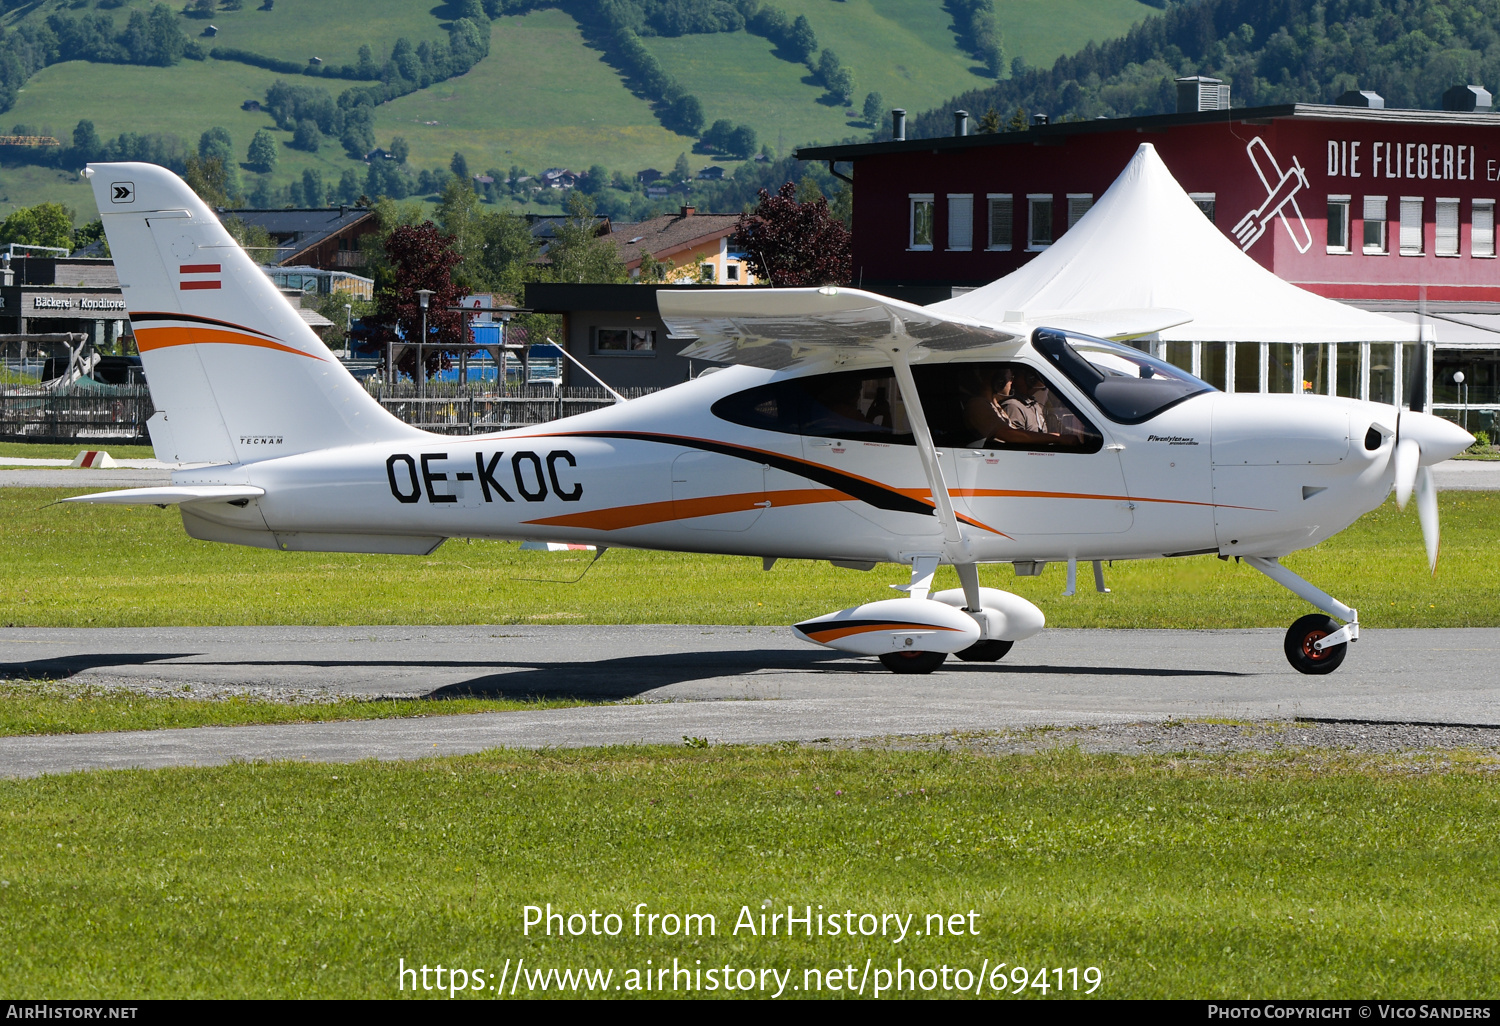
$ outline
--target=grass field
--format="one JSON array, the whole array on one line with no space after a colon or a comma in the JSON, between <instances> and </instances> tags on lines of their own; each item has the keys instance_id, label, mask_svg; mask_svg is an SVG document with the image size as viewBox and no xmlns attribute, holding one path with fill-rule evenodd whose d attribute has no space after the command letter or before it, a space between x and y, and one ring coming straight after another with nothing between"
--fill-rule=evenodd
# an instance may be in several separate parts
<instances>
[{"instance_id":1,"label":"grass field","mask_svg":"<svg viewBox=\"0 0 1500 1026\"><path fill-rule=\"evenodd\" d=\"M413 165L445 167L455 150L464 152L471 169L523 167L534 174L554 165L585 169L594 162L631 173L647 166L670 167L678 154L689 150L694 140L662 128L647 102L631 94L598 51L586 47L575 20L561 10L550 9L498 20L492 29L490 55L466 74L382 105L376 111L376 136L383 142L396 134L408 139Z\"/></svg>"},{"instance_id":2,"label":"grass field","mask_svg":"<svg viewBox=\"0 0 1500 1026\"><path fill-rule=\"evenodd\" d=\"M468 74L379 107L376 139L383 146L397 133L408 139L416 167L444 167L455 151L464 151L473 169L602 165L629 172L649 166L667 167L695 141L663 129L645 102L630 94L599 52L586 47L571 14L556 7L494 22L491 54ZM26 124L66 140L79 119L89 118L106 139L124 132L171 132L193 145L207 127L224 126L242 155L256 129L272 126L268 115L239 110L244 99L263 99L266 88L282 75L232 62L206 60L162 68L70 62L41 70L27 82L5 124ZM888 104L918 112L985 82L956 44L940 0L787 0L781 4L790 15L807 14L822 45L832 47L854 74L859 101L868 90L880 91ZM772 57L768 41L742 32L646 40L668 70L702 100L709 121L722 117L755 127L761 139L783 151L816 140L829 142L861 130L847 121L843 110L818 104L822 89L802 82L807 69ZM318 56L330 63L353 63L360 44L369 43L381 60L399 35L417 42L442 38L449 10L393 0L281 0L270 13L249 2L240 12L215 12L219 36L201 43L246 49L293 61ZM1008 54L1043 66L1062 53L1121 34L1154 10L1134 0L1013 0L996 10ZM18 166L0 171L0 213L52 199L75 207L84 221L96 216L88 189L69 172ZM336 142L311 155L282 146L275 182L284 183L313 167L336 180L344 169L364 167L346 158ZM77 8L65 0L14 8L0 22L9 26ZM337 93L351 84L337 79L297 79ZM149 6L148 0L131 0L111 14L122 27L132 6ZM182 18L184 32L197 39L207 21ZM712 161L695 155L694 169Z\"/></svg>"},{"instance_id":3,"label":"grass field","mask_svg":"<svg viewBox=\"0 0 1500 1026\"><path fill-rule=\"evenodd\" d=\"M183 532L175 509L48 505L78 489L0 489L0 522L7 524L6 544L0 552L0 624L20 626L131 626L241 624L705 623L779 625L890 594L884 585L906 580L900 567L884 564L866 575L810 561L784 561L764 573L758 559L612 550L578 584L540 583L570 580L582 572L589 553L522 553L514 543L450 541L429 557L277 552L192 541ZM1493 544L1500 513L1500 493L1440 493L1444 551L1436 580L1428 573L1414 506L1401 515L1390 502L1329 542L1286 559L1291 568L1360 610L1365 627L1500 626L1500 595L1494 585ZM1053 626L1230 628L1285 626L1308 610L1304 604L1248 567L1206 556L1119 564L1106 572L1112 593L1062 598L1063 566L1051 565L1040 578L1015 578L1007 565L981 568L981 583L1016 592L1038 602ZM938 587L957 587L951 568L942 570Z\"/></svg>"},{"instance_id":4,"label":"grass field","mask_svg":"<svg viewBox=\"0 0 1500 1026\"><path fill-rule=\"evenodd\" d=\"M0 457L14 457L43 459L74 458L77 454L101 443L38 444L32 443L0 442ZM113 458L128 459L154 459L154 449L149 445L126 445L102 442L104 448Z\"/></svg>"},{"instance_id":5,"label":"grass field","mask_svg":"<svg viewBox=\"0 0 1500 1026\"><path fill-rule=\"evenodd\" d=\"M564 699L498 700L461 698L432 703L422 700L368 700L346 699L323 702L285 703L238 696L222 700L194 698L188 685L180 696L151 696L84 686L0 683L0 736L33 735L256 724L302 723L394 718L560 708L582 703Z\"/></svg>"},{"instance_id":6,"label":"grass field","mask_svg":"<svg viewBox=\"0 0 1500 1026\"><path fill-rule=\"evenodd\" d=\"M398 966L444 965L492 987L504 968L612 970L610 991L649 967L686 966L789 970L784 996L806 996L807 970L918 968L984 966L1064 968L1064 991L1023 988L1026 997L1072 997L1068 967L1101 971L1096 997L1494 997L1500 955L1496 760L1476 754L1358 757L1320 753L1203 758L1086 756L1071 752L998 758L956 753L822 752L789 747L502 752L416 763L234 765L222 768L76 774L0 784L0 906L7 947L0 978L8 997L398 997ZM737 919L786 910L913 915L906 938L735 935ZM523 935L525 905L622 916L619 937ZM631 914L641 902L646 912L715 915L713 936L634 936ZM965 935L915 936L937 914L959 914ZM515 996L546 996L522 983Z\"/></svg>"}]
</instances>

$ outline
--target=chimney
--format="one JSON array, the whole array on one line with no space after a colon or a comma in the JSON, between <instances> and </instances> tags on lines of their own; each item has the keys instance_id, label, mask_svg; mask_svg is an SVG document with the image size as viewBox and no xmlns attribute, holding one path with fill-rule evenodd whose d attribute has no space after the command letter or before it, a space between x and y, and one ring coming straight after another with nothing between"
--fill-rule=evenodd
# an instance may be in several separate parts
<instances>
[{"instance_id":1,"label":"chimney","mask_svg":"<svg viewBox=\"0 0 1500 1026\"><path fill-rule=\"evenodd\" d=\"M1473 85L1458 85L1446 91L1442 98L1444 111L1487 113L1492 111L1492 97L1490 92L1481 86Z\"/></svg>"},{"instance_id":2,"label":"chimney","mask_svg":"<svg viewBox=\"0 0 1500 1026\"><path fill-rule=\"evenodd\" d=\"M1050 118L1048 114L1031 114L1030 121L1031 126L1047 126L1050 122Z\"/></svg>"},{"instance_id":3,"label":"chimney","mask_svg":"<svg viewBox=\"0 0 1500 1026\"><path fill-rule=\"evenodd\" d=\"M1191 76L1176 79L1177 93L1177 113L1188 113L1205 111L1226 110L1230 108L1230 86L1218 79L1204 76Z\"/></svg>"},{"instance_id":4,"label":"chimney","mask_svg":"<svg viewBox=\"0 0 1500 1026\"><path fill-rule=\"evenodd\" d=\"M695 212L695 207L690 205L685 205L680 207L680 217L687 218L694 216Z\"/></svg>"},{"instance_id":5,"label":"chimney","mask_svg":"<svg viewBox=\"0 0 1500 1026\"><path fill-rule=\"evenodd\" d=\"M897 108L891 111L892 121L892 141L905 141L906 137L906 110Z\"/></svg>"},{"instance_id":6,"label":"chimney","mask_svg":"<svg viewBox=\"0 0 1500 1026\"><path fill-rule=\"evenodd\" d=\"M1385 103L1381 95L1372 91L1349 90L1340 95L1335 103L1340 106L1374 109L1384 109Z\"/></svg>"},{"instance_id":7,"label":"chimney","mask_svg":"<svg viewBox=\"0 0 1500 1026\"><path fill-rule=\"evenodd\" d=\"M954 111L953 115L954 119L954 135L960 137L969 136L969 111L960 109Z\"/></svg>"}]
</instances>

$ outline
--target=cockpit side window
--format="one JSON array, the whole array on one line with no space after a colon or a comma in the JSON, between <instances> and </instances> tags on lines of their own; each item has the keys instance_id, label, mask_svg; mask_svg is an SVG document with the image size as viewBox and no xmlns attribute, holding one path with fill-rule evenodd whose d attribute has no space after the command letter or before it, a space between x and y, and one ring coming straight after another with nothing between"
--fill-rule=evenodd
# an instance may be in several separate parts
<instances>
[{"instance_id":1,"label":"cockpit side window","mask_svg":"<svg viewBox=\"0 0 1500 1026\"><path fill-rule=\"evenodd\" d=\"M1214 390L1209 384L1180 369L1127 346L1105 340L1048 329L1039 329L1032 338L1035 348L1094 401L1105 415L1116 422L1130 424L1141 423L1189 397Z\"/></svg>"},{"instance_id":2,"label":"cockpit side window","mask_svg":"<svg viewBox=\"0 0 1500 1026\"><path fill-rule=\"evenodd\" d=\"M914 375L934 442L940 448L965 448L1036 451L1097 452L1102 446L1102 437L1095 427L1049 384L1038 369L1021 362L954 363L914 367Z\"/></svg>"},{"instance_id":3,"label":"cockpit side window","mask_svg":"<svg viewBox=\"0 0 1500 1026\"><path fill-rule=\"evenodd\" d=\"M945 363L914 368L913 372L933 439L937 447L1095 452L1103 445L1099 432L1051 386L1039 370L1019 362ZM787 379L724 397L712 406L713 415L737 424L765 430L853 441L914 445L906 406L892 371L888 367Z\"/></svg>"}]
</instances>

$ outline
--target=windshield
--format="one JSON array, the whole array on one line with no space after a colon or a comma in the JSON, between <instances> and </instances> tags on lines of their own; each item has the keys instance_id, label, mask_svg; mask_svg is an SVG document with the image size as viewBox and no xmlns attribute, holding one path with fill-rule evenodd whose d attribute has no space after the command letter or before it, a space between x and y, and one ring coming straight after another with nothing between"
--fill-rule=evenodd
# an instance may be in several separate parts
<instances>
[{"instance_id":1,"label":"windshield","mask_svg":"<svg viewBox=\"0 0 1500 1026\"><path fill-rule=\"evenodd\" d=\"M1209 384L1178 368L1125 345L1100 339L1041 328L1034 334L1034 346L1076 385L1090 396L1106 416L1120 423L1140 423L1191 396L1215 390Z\"/></svg>"}]
</instances>

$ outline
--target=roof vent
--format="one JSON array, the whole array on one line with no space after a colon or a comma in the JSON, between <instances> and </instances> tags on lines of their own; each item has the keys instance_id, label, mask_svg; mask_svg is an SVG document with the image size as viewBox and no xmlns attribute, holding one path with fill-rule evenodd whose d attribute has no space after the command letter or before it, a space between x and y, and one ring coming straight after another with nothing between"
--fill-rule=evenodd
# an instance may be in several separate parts
<instances>
[{"instance_id":1,"label":"roof vent","mask_svg":"<svg viewBox=\"0 0 1500 1026\"><path fill-rule=\"evenodd\" d=\"M906 110L897 108L891 111L892 119L892 141L905 141L906 137Z\"/></svg>"},{"instance_id":2,"label":"roof vent","mask_svg":"<svg viewBox=\"0 0 1500 1026\"><path fill-rule=\"evenodd\" d=\"M1384 109L1385 102L1382 96L1375 92L1367 90L1349 90L1340 95L1335 102L1339 106L1373 109Z\"/></svg>"},{"instance_id":3,"label":"roof vent","mask_svg":"<svg viewBox=\"0 0 1500 1026\"><path fill-rule=\"evenodd\" d=\"M1031 126L1046 126L1051 122L1048 114L1031 114L1030 121Z\"/></svg>"},{"instance_id":4,"label":"roof vent","mask_svg":"<svg viewBox=\"0 0 1500 1026\"><path fill-rule=\"evenodd\" d=\"M969 120L970 116L967 110L960 109L954 111L954 135L960 137L969 136Z\"/></svg>"},{"instance_id":5,"label":"roof vent","mask_svg":"<svg viewBox=\"0 0 1500 1026\"><path fill-rule=\"evenodd\" d=\"M1230 86L1221 80L1205 76L1191 76L1176 79L1177 93L1177 113L1188 113L1205 111L1226 110L1230 108Z\"/></svg>"},{"instance_id":6,"label":"roof vent","mask_svg":"<svg viewBox=\"0 0 1500 1026\"><path fill-rule=\"evenodd\" d=\"M1443 93L1443 109L1449 111L1474 112L1490 112L1492 108L1492 97L1490 92L1481 86L1473 85L1457 85Z\"/></svg>"}]
</instances>

